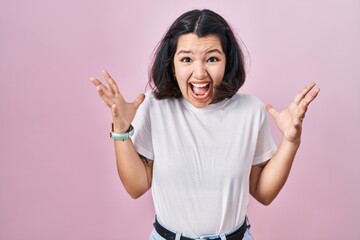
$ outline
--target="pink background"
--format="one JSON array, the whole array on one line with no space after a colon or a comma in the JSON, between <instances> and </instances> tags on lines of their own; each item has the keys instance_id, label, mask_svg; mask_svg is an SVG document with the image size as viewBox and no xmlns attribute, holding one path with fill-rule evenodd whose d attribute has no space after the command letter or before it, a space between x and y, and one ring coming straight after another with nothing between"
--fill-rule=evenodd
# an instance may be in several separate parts
<instances>
[{"instance_id":1,"label":"pink background","mask_svg":"<svg viewBox=\"0 0 360 240\"><path fill-rule=\"evenodd\" d=\"M125 192L118 178L113 152L112 142L108 137L108 129L111 118L109 111L99 98L89 80L91 76L101 77L100 70L107 69L114 76L128 101L132 99L146 87L148 66L154 48L171 22L182 13L193 8L210 8L220 13L228 20L245 43L251 57L247 82L241 91L251 93L280 108L286 107L298 91L310 81L316 81L322 90L318 100L311 106L304 124L303 143L286 186L271 206L265 207L252 200L249 213L255 237L260 240L355 239L360 236L360 187L359 161L360 83L360 2L356 0L313 0L235 1L174 1L158 0L154 1L78 0L67 1L25 0L0 0L0 239L8 240L77 239L95 240L104 239L148 239L154 214L150 193L137 200L132 200ZM276 128L272 125L275 140L280 140Z\"/></svg>"}]
</instances>

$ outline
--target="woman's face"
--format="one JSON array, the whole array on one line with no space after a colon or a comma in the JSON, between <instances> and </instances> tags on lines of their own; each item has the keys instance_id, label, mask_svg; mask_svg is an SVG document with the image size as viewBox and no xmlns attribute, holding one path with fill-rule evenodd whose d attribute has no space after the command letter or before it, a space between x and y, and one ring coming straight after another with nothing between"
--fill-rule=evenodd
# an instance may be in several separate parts
<instances>
[{"instance_id":1,"label":"woman's face","mask_svg":"<svg viewBox=\"0 0 360 240\"><path fill-rule=\"evenodd\" d=\"M173 60L175 72L175 76L182 94L184 98L194 106L198 108L203 108L211 103L214 95L215 87L220 84L223 79L226 65L226 57L221 45L220 39L215 35L210 35L199 38L196 34L190 33L179 36L177 47Z\"/></svg>"}]
</instances>

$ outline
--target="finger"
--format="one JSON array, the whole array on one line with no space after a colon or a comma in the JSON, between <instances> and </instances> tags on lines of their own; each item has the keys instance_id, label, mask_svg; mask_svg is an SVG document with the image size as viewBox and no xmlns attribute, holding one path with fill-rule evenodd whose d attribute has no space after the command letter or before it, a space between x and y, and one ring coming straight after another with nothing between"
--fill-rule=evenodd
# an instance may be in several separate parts
<instances>
[{"instance_id":1,"label":"finger","mask_svg":"<svg viewBox=\"0 0 360 240\"><path fill-rule=\"evenodd\" d=\"M93 77L90 78L90 79L94 86L95 86L98 90L99 86L103 86L103 88L107 88L101 83L102 82L97 79Z\"/></svg>"},{"instance_id":2,"label":"finger","mask_svg":"<svg viewBox=\"0 0 360 240\"><path fill-rule=\"evenodd\" d=\"M294 100L295 105L296 104L299 104L311 90L315 85L315 83L311 83L307 85L302 91L297 94Z\"/></svg>"},{"instance_id":3,"label":"finger","mask_svg":"<svg viewBox=\"0 0 360 240\"><path fill-rule=\"evenodd\" d=\"M116 83L107 71L103 70L102 73L104 77L108 84L111 91L114 95L120 95L122 97L121 93L120 92Z\"/></svg>"},{"instance_id":4,"label":"finger","mask_svg":"<svg viewBox=\"0 0 360 240\"><path fill-rule=\"evenodd\" d=\"M99 87L97 86L103 85L101 81L94 77L91 77L90 79L94 86ZM106 88L105 85L104 87Z\"/></svg>"},{"instance_id":5,"label":"finger","mask_svg":"<svg viewBox=\"0 0 360 240\"><path fill-rule=\"evenodd\" d=\"M90 79L92 83L96 86L102 83L97 79L95 77L91 77Z\"/></svg>"},{"instance_id":6,"label":"finger","mask_svg":"<svg viewBox=\"0 0 360 240\"><path fill-rule=\"evenodd\" d=\"M279 113L272 105L268 104L266 107L267 112L275 119Z\"/></svg>"},{"instance_id":7,"label":"finger","mask_svg":"<svg viewBox=\"0 0 360 240\"><path fill-rule=\"evenodd\" d=\"M93 77L91 78L90 79L95 86L96 86L97 90L103 89L102 90L106 95L110 97L111 95L112 97L112 94L107 87L102 84L101 81L100 81L97 79Z\"/></svg>"},{"instance_id":8,"label":"finger","mask_svg":"<svg viewBox=\"0 0 360 240\"><path fill-rule=\"evenodd\" d=\"M111 95L112 95L109 91L99 80L95 78L91 78L92 83L95 85L97 90L98 94L101 98L106 104L109 107L111 107L113 100Z\"/></svg>"},{"instance_id":9,"label":"finger","mask_svg":"<svg viewBox=\"0 0 360 240\"><path fill-rule=\"evenodd\" d=\"M304 117L306 112L308 109L308 107L310 104L317 96L320 91L320 89L319 88L315 88L310 94L307 94L305 98L301 100L300 104L299 105L299 111L298 116L300 117Z\"/></svg>"},{"instance_id":10,"label":"finger","mask_svg":"<svg viewBox=\"0 0 360 240\"><path fill-rule=\"evenodd\" d=\"M307 112L307 106L303 106L299 108L298 109L295 115L295 120L298 121L302 122L304 120L306 112Z\"/></svg>"},{"instance_id":11,"label":"finger","mask_svg":"<svg viewBox=\"0 0 360 240\"><path fill-rule=\"evenodd\" d=\"M107 106L111 108L111 107L113 104L113 98L108 96L105 92L104 94L104 90L100 88L97 89L98 93L98 94L105 103Z\"/></svg>"},{"instance_id":12,"label":"finger","mask_svg":"<svg viewBox=\"0 0 360 240\"><path fill-rule=\"evenodd\" d=\"M305 115L308 110L308 108L310 104L317 96L320 90L319 88L316 88L301 101L298 108L296 115L296 121L302 123L305 117Z\"/></svg>"},{"instance_id":13,"label":"finger","mask_svg":"<svg viewBox=\"0 0 360 240\"><path fill-rule=\"evenodd\" d=\"M317 88L315 89L303 99L303 102L308 106L318 95L320 91L320 88Z\"/></svg>"},{"instance_id":14,"label":"finger","mask_svg":"<svg viewBox=\"0 0 360 240\"><path fill-rule=\"evenodd\" d=\"M136 109L139 109L137 108L141 105L145 98L145 95L144 94L140 94L135 100L133 103Z\"/></svg>"}]
</instances>

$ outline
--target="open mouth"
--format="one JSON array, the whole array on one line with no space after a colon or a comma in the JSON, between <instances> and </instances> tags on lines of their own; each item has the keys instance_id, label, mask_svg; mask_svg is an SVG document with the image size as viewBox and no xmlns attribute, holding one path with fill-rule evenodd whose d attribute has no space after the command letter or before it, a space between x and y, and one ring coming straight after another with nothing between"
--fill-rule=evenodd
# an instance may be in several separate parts
<instances>
[{"instance_id":1,"label":"open mouth","mask_svg":"<svg viewBox=\"0 0 360 240\"><path fill-rule=\"evenodd\" d=\"M210 90L210 83L208 82L206 83L189 83L190 88L194 96L198 98L203 98L207 96L209 94Z\"/></svg>"}]
</instances>

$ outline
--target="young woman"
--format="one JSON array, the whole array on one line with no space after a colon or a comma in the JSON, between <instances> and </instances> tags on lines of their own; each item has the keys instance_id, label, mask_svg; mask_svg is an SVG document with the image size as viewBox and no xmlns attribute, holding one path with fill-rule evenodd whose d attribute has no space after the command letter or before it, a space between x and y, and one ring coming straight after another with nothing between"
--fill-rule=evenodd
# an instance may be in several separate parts
<instances>
[{"instance_id":1,"label":"young woman","mask_svg":"<svg viewBox=\"0 0 360 240\"><path fill-rule=\"evenodd\" d=\"M263 103L254 96L237 93L245 80L243 55L238 43L228 23L218 14L209 10L192 10L181 15L171 26L160 43L156 52L150 75L151 92L139 95L134 102L130 103L124 100L115 82L106 71L102 72L108 87L95 78L91 78L100 96L111 110L113 119L111 135L114 140L119 175L128 193L134 198L138 198L151 187L156 215L154 226L150 239L252 239L246 219L247 210L250 194L261 203L267 205L273 201L285 183L301 140L302 123L309 104L315 99L319 91L314 84L310 84L298 94L288 108L279 112L269 105L265 107ZM280 145L276 147L269 132L266 110L271 114L283 135Z\"/></svg>"}]
</instances>

